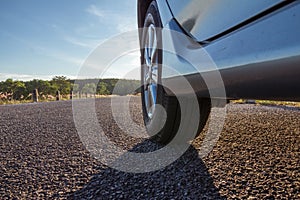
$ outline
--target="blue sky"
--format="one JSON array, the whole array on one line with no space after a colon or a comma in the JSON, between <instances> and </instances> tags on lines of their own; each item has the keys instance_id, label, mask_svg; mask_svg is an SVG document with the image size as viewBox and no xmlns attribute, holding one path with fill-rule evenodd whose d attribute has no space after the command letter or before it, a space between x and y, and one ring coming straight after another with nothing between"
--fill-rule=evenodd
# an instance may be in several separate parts
<instances>
[{"instance_id":1,"label":"blue sky","mask_svg":"<svg viewBox=\"0 0 300 200\"><path fill-rule=\"evenodd\" d=\"M81 65L93 49L102 42L117 34L121 33L125 31L133 30L137 27L136 22L136 0L23 0L0 0L0 81L10 78L21 80L29 80L34 78L45 79L50 79L56 75L64 75L70 78L76 77Z\"/></svg>"}]
</instances>

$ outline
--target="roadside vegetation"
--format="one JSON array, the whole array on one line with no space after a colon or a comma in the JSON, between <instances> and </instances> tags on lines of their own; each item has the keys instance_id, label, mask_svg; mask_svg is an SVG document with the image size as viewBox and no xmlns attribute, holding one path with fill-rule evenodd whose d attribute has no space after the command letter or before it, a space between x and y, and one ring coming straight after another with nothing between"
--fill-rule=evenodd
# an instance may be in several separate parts
<instances>
[{"instance_id":1,"label":"roadside vegetation","mask_svg":"<svg viewBox=\"0 0 300 200\"><path fill-rule=\"evenodd\" d=\"M140 82L136 80L110 79L95 79L75 80L71 80L64 76L56 76L51 80L39 80L35 79L30 81L22 81L10 79L0 82L0 104L10 104L29 103L33 101L32 95L36 89L38 92L38 100L42 102L47 101L52 101L56 100L57 95L59 94L60 100L64 100L72 98L80 98L97 97L107 95L124 95L135 94L139 92L139 86Z\"/></svg>"},{"instance_id":2,"label":"roadside vegetation","mask_svg":"<svg viewBox=\"0 0 300 200\"><path fill-rule=\"evenodd\" d=\"M60 95L60 100L67 100L71 98L81 98L98 97L102 97L110 95L127 95L140 93L140 81L135 80L115 79L93 79L71 80L64 76L56 76L49 80L40 80L36 79L29 81L22 81L10 79L0 82L0 104L13 104L30 103L34 101L32 97L33 91L37 89L38 93L38 101L40 102L55 101L57 96L58 90ZM289 106L300 107L300 102L275 101L265 100L254 100L249 101L242 99L230 101L233 103L253 103L263 105L274 105Z\"/></svg>"},{"instance_id":3,"label":"roadside vegetation","mask_svg":"<svg viewBox=\"0 0 300 200\"><path fill-rule=\"evenodd\" d=\"M275 106L273 105L280 106L287 106L300 107L300 102L283 101L279 101L265 100L251 100L248 102L247 100L241 99L237 99L239 100L233 100L230 102L240 104L249 103L263 105L271 105Z\"/></svg>"}]
</instances>

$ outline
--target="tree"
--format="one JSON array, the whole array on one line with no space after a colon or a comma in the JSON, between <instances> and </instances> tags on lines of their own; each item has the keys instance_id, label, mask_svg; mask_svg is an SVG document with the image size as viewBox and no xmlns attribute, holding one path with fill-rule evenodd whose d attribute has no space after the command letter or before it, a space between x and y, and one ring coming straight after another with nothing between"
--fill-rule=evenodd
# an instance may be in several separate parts
<instances>
[{"instance_id":1,"label":"tree","mask_svg":"<svg viewBox=\"0 0 300 200\"><path fill-rule=\"evenodd\" d=\"M106 85L107 83L107 88L109 92L109 94L112 94L114 89L116 85L119 80L117 79L108 79L102 81L104 82L105 81Z\"/></svg>"},{"instance_id":2,"label":"tree","mask_svg":"<svg viewBox=\"0 0 300 200\"><path fill-rule=\"evenodd\" d=\"M61 94L65 94L65 95L70 93L71 87L71 83L69 79L68 79L64 76L55 76L51 81L51 83L53 87L53 88L57 88L57 90L59 90Z\"/></svg>"},{"instance_id":3,"label":"tree","mask_svg":"<svg viewBox=\"0 0 300 200\"><path fill-rule=\"evenodd\" d=\"M134 94L139 90L140 86L140 85L139 81L133 80L120 79L115 86L114 91L113 89L113 94L122 95Z\"/></svg>"},{"instance_id":4,"label":"tree","mask_svg":"<svg viewBox=\"0 0 300 200\"><path fill-rule=\"evenodd\" d=\"M13 93L13 86L14 82L13 79L7 79L4 83L3 81L2 87L3 93Z\"/></svg>"},{"instance_id":5,"label":"tree","mask_svg":"<svg viewBox=\"0 0 300 200\"><path fill-rule=\"evenodd\" d=\"M107 88L107 84L104 82L99 82L97 86L97 94L103 95L107 95L110 94L109 90Z\"/></svg>"},{"instance_id":6,"label":"tree","mask_svg":"<svg viewBox=\"0 0 300 200\"><path fill-rule=\"evenodd\" d=\"M87 83L87 85L86 83L82 89L82 93L91 94L95 94L96 92L96 84L92 83Z\"/></svg>"},{"instance_id":7,"label":"tree","mask_svg":"<svg viewBox=\"0 0 300 200\"><path fill-rule=\"evenodd\" d=\"M26 96L26 87L24 82L20 81L13 81L13 79L8 79L6 81L2 82L1 81L0 88L0 92L7 94L11 94L9 96L16 100L20 100L22 97Z\"/></svg>"},{"instance_id":8,"label":"tree","mask_svg":"<svg viewBox=\"0 0 300 200\"><path fill-rule=\"evenodd\" d=\"M13 81L12 89L13 99L16 100L20 100L26 96L26 87L24 82L19 81L15 81L14 83Z\"/></svg>"},{"instance_id":9,"label":"tree","mask_svg":"<svg viewBox=\"0 0 300 200\"><path fill-rule=\"evenodd\" d=\"M79 84L74 84L76 83L72 84L72 88L73 92L77 93L78 91L79 93Z\"/></svg>"},{"instance_id":10,"label":"tree","mask_svg":"<svg viewBox=\"0 0 300 200\"><path fill-rule=\"evenodd\" d=\"M27 92L28 94L32 93L33 90L38 89L39 94L44 95L50 94L54 95L57 90L57 89L52 86L49 81L39 80L35 79L25 83Z\"/></svg>"}]
</instances>

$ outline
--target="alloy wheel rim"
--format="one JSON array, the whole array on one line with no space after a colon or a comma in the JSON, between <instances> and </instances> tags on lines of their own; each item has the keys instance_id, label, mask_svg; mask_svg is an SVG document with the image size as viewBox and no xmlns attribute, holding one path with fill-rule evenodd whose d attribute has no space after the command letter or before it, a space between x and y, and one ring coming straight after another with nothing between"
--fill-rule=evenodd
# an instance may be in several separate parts
<instances>
[{"instance_id":1,"label":"alloy wheel rim","mask_svg":"<svg viewBox=\"0 0 300 200\"><path fill-rule=\"evenodd\" d=\"M151 23L147 28L145 37L146 37L144 44L144 60L145 62L143 66L144 78L143 83L144 81L143 87L144 85L144 96L146 111L149 118L150 119L152 119L155 111L157 95L158 75L158 59L157 38L157 34L155 26Z\"/></svg>"}]
</instances>

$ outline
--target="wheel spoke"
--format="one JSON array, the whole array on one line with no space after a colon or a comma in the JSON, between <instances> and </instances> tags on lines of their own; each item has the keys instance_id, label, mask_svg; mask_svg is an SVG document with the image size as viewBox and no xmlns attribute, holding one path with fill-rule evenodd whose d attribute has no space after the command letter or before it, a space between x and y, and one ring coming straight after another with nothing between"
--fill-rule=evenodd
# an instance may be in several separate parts
<instances>
[{"instance_id":1,"label":"wheel spoke","mask_svg":"<svg viewBox=\"0 0 300 200\"><path fill-rule=\"evenodd\" d=\"M149 105L152 106L153 104L153 100L152 102L153 97L152 96L151 86L149 83L148 87L148 91Z\"/></svg>"},{"instance_id":2,"label":"wheel spoke","mask_svg":"<svg viewBox=\"0 0 300 200\"><path fill-rule=\"evenodd\" d=\"M146 110L149 118L152 119L155 108L157 97L157 91L158 69L158 58L157 41L156 30L155 26L152 24L146 29L147 33L145 34L144 47L144 60L145 64L143 65L143 69L144 93L144 97Z\"/></svg>"},{"instance_id":3,"label":"wheel spoke","mask_svg":"<svg viewBox=\"0 0 300 200\"><path fill-rule=\"evenodd\" d=\"M151 90L152 90L151 87L153 86L149 85L148 90L148 107L147 111L148 109L148 114L151 119L155 108L155 102L153 100L153 94Z\"/></svg>"},{"instance_id":4,"label":"wheel spoke","mask_svg":"<svg viewBox=\"0 0 300 200\"><path fill-rule=\"evenodd\" d=\"M155 103L156 104L157 89L157 86L153 84L150 85L151 100L154 106Z\"/></svg>"},{"instance_id":5,"label":"wheel spoke","mask_svg":"<svg viewBox=\"0 0 300 200\"><path fill-rule=\"evenodd\" d=\"M153 30L154 30L156 29L152 26L154 25L150 25L148 29L148 47L151 48L153 47L154 39L154 35L155 35Z\"/></svg>"},{"instance_id":6,"label":"wheel spoke","mask_svg":"<svg viewBox=\"0 0 300 200\"><path fill-rule=\"evenodd\" d=\"M151 66L151 59L149 55L149 48L145 48L144 53L145 64L148 66Z\"/></svg>"},{"instance_id":7,"label":"wheel spoke","mask_svg":"<svg viewBox=\"0 0 300 200\"><path fill-rule=\"evenodd\" d=\"M154 32L153 37L152 41L153 40L151 51L151 56L152 62L155 62L157 57L157 50L158 52L157 47L157 40L155 30L153 30Z\"/></svg>"},{"instance_id":8,"label":"wheel spoke","mask_svg":"<svg viewBox=\"0 0 300 200\"><path fill-rule=\"evenodd\" d=\"M152 69L151 76L152 74L151 78L153 83L154 82L156 85L158 82L158 67L157 66L153 66Z\"/></svg>"},{"instance_id":9,"label":"wheel spoke","mask_svg":"<svg viewBox=\"0 0 300 200\"><path fill-rule=\"evenodd\" d=\"M152 68L152 72L153 74L157 74L158 70L158 65L156 64L157 65L153 65Z\"/></svg>"},{"instance_id":10,"label":"wheel spoke","mask_svg":"<svg viewBox=\"0 0 300 200\"><path fill-rule=\"evenodd\" d=\"M149 106L149 102L150 104L149 99L149 91L145 89L144 94L145 92L145 99L144 97L145 101L145 106L148 113Z\"/></svg>"},{"instance_id":11,"label":"wheel spoke","mask_svg":"<svg viewBox=\"0 0 300 200\"><path fill-rule=\"evenodd\" d=\"M157 62L157 58L158 50L157 48L153 48L151 51L151 57L152 63L156 63Z\"/></svg>"},{"instance_id":12,"label":"wheel spoke","mask_svg":"<svg viewBox=\"0 0 300 200\"><path fill-rule=\"evenodd\" d=\"M146 84L150 84L151 83L151 79L150 75L147 75L145 78L145 82Z\"/></svg>"}]
</instances>

